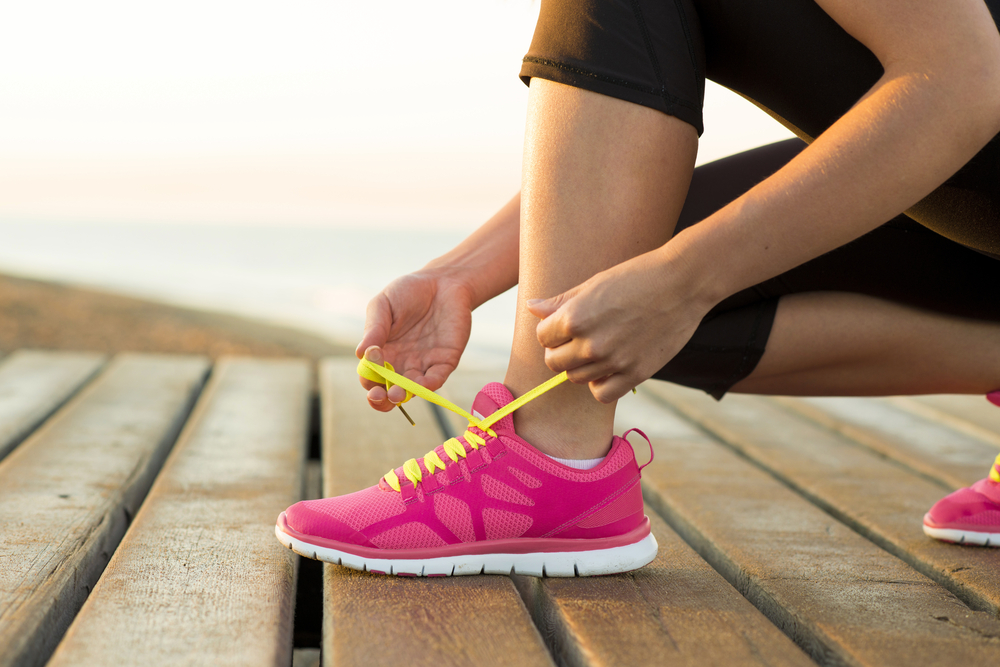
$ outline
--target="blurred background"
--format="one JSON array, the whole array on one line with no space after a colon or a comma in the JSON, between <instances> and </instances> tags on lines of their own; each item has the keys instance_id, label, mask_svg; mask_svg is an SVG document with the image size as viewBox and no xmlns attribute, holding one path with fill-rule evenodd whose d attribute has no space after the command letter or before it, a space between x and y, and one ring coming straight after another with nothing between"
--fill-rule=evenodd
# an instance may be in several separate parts
<instances>
[{"instance_id":1,"label":"blurred background","mask_svg":"<svg viewBox=\"0 0 1000 667\"><path fill-rule=\"evenodd\" d=\"M360 2L209 0L142 3L108 0L81 2L38 0L28 3L4 3L0 9L0 274L66 284L179 306L248 317L353 345L360 335L366 302L391 278L423 266L485 220L518 190L527 90L517 76L539 9L538 0L448 0ZM787 131L740 97L711 84L706 93L705 128L698 163L791 136ZM512 329L513 291L476 312L470 358L504 363ZM11 307L10 286L24 285L8 278L7 308L0 283L0 333L16 330L26 306ZM57 318L66 305L54 301L51 308L37 307L33 316ZM30 305L45 301L38 290L20 298Z\"/></svg>"}]
</instances>

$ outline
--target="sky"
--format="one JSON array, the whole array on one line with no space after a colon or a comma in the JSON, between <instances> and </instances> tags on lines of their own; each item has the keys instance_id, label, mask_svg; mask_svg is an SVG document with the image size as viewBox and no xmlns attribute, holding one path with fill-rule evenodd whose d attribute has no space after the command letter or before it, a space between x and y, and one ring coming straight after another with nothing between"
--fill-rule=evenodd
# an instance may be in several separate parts
<instances>
[{"instance_id":1,"label":"sky","mask_svg":"<svg viewBox=\"0 0 1000 667\"><path fill-rule=\"evenodd\" d=\"M527 89L516 76L537 18L538 0L446 0L361 2L288 0L280 3L251 0L174 0L168 4L113 0L65 1L37 0L0 5L0 220L29 220L324 225L457 228L474 227L518 190ZM711 85L706 94L706 127L698 163L791 136L781 126L732 93Z\"/></svg>"}]
</instances>

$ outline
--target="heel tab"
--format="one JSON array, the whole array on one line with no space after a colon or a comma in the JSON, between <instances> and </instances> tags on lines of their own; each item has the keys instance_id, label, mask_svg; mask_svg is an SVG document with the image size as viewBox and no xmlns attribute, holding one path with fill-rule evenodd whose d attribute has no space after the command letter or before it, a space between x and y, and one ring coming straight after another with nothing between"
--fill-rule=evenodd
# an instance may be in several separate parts
<instances>
[{"instance_id":1,"label":"heel tab","mask_svg":"<svg viewBox=\"0 0 1000 667\"><path fill-rule=\"evenodd\" d=\"M621 437L627 441L627 437L630 433L635 432L641 435L646 441L649 447L650 455L649 461L638 467L639 473L654 460L654 453L652 444L648 436L641 430L637 428L631 428L624 433Z\"/></svg>"}]
</instances>

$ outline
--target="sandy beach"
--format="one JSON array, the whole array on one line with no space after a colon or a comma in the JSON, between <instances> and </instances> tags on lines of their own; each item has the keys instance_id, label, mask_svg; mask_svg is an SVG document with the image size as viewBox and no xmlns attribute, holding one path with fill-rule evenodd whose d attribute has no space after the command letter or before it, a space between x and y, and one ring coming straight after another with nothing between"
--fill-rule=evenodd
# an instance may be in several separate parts
<instances>
[{"instance_id":1,"label":"sandy beach","mask_svg":"<svg viewBox=\"0 0 1000 667\"><path fill-rule=\"evenodd\" d=\"M112 353L125 351L203 354L214 358L222 355L289 356L316 358L332 355L353 354L353 344L333 342L313 334L240 317L179 307L56 283L0 275L0 354L23 348L89 351Z\"/></svg>"}]
</instances>

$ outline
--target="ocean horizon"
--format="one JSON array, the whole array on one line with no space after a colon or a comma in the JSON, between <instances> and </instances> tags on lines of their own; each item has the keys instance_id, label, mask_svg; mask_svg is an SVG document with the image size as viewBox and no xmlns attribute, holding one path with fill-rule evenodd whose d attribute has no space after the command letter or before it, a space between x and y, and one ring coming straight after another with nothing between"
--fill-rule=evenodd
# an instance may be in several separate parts
<instances>
[{"instance_id":1,"label":"ocean horizon","mask_svg":"<svg viewBox=\"0 0 1000 667\"><path fill-rule=\"evenodd\" d=\"M325 227L321 226L146 223L32 222L0 221L0 273L69 284L182 306L248 317L317 334L333 341L353 345L361 338L367 302L394 278L416 270L463 239L466 230L379 229L371 227ZM509 353L516 296L516 288L479 308L473 315L473 331L464 361L486 366L506 365Z\"/></svg>"}]
</instances>

